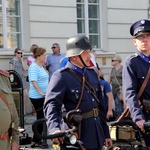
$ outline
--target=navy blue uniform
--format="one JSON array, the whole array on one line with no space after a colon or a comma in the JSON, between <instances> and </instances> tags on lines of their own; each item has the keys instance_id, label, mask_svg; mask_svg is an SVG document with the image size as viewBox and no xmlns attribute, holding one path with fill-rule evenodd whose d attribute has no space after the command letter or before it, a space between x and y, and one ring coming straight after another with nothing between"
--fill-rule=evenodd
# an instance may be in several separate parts
<instances>
[{"instance_id":1,"label":"navy blue uniform","mask_svg":"<svg viewBox=\"0 0 150 150\"><path fill-rule=\"evenodd\" d=\"M140 120L145 119L142 111L141 108L138 103L137 95L139 91L148 72L148 70L150 66L150 57L145 56L145 55L138 51L133 55L132 55L126 59L123 69L123 91L125 95L125 101L127 104L131 113L131 116L135 122L139 121ZM149 80L145 89L140 98L140 100L147 99L149 99L150 101L150 80Z\"/></svg>"},{"instance_id":2,"label":"navy blue uniform","mask_svg":"<svg viewBox=\"0 0 150 150\"><path fill-rule=\"evenodd\" d=\"M148 70L150 66L150 57L148 57L143 54L139 51L137 49L137 52L126 59L123 69L123 92L125 96L125 103L127 103L127 107L128 106L131 113L131 118L132 118L134 122L136 122L140 120L148 120L148 114L147 114L143 111L138 103L137 95L145 79L148 72ZM150 80L149 80L140 98L141 102L144 99L146 99L150 101ZM150 142L150 138L149 136L145 138L147 146L150 145L149 140Z\"/></svg>"},{"instance_id":3,"label":"navy blue uniform","mask_svg":"<svg viewBox=\"0 0 150 150\"><path fill-rule=\"evenodd\" d=\"M63 103L67 111L75 109L75 108L78 103L80 97L81 91L81 84L71 73L67 71L67 68L69 68L81 75L82 71L84 71L86 80L95 88L97 96L99 97L99 104L97 101L89 92L87 89L84 89L83 97L80 104L79 108L83 112L88 112L98 107L99 109L99 116L90 118L89 118L82 120L81 127L81 141L83 142L86 149L93 149L102 147L104 143L105 138L110 138L109 134L109 130L107 125L106 122L106 116L104 108L102 99L101 98L101 94L99 82L97 75L93 69L87 69L89 68L83 69L79 68L73 65L72 63L68 62L66 66L56 71L52 76L47 90L44 108L45 117L46 117L48 121L47 122L48 130L51 134L55 131L60 129L63 130L61 126L61 108Z\"/></svg>"}]
</instances>

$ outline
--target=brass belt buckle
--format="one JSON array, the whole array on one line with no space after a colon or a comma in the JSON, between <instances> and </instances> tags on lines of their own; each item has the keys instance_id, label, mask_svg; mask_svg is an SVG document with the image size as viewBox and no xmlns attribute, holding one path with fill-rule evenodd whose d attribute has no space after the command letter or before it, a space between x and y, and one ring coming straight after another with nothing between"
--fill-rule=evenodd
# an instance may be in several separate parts
<instances>
[{"instance_id":1,"label":"brass belt buckle","mask_svg":"<svg viewBox=\"0 0 150 150\"><path fill-rule=\"evenodd\" d=\"M93 108L93 113L94 117L97 117L98 115L98 109L97 108Z\"/></svg>"}]
</instances>

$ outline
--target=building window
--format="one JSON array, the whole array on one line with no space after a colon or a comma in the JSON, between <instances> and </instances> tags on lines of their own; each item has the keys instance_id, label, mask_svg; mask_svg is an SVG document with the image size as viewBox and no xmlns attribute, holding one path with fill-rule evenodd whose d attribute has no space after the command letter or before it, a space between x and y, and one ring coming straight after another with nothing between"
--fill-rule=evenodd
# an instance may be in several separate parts
<instances>
[{"instance_id":1,"label":"building window","mask_svg":"<svg viewBox=\"0 0 150 150\"><path fill-rule=\"evenodd\" d=\"M0 0L0 49L13 49L17 47L22 47L22 40L21 23L21 13L20 8L21 4L21 0Z\"/></svg>"},{"instance_id":2,"label":"building window","mask_svg":"<svg viewBox=\"0 0 150 150\"><path fill-rule=\"evenodd\" d=\"M150 0L149 0L148 13L148 19L150 19Z\"/></svg>"},{"instance_id":3,"label":"building window","mask_svg":"<svg viewBox=\"0 0 150 150\"><path fill-rule=\"evenodd\" d=\"M100 4L100 0L77 0L77 25L78 33L80 34L84 34L89 37L91 43L95 50L96 49L101 49L101 37L100 26L101 28L100 21L100 9L101 5Z\"/></svg>"}]
</instances>

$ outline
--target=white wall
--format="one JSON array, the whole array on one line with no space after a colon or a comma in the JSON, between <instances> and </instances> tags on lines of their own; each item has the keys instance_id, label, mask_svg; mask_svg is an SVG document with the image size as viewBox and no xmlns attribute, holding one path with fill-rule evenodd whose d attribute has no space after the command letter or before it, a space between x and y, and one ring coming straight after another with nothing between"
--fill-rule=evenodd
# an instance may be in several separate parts
<instances>
[{"instance_id":1,"label":"white wall","mask_svg":"<svg viewBox=\"0 0 150 150\"><path fill-rule=\"evenodd\" d=\"M143 18L148 18L148 10L147 12L148 6L148 0L140 1L142 0L117 0L111 1L113 0L107 0L108 21L108 50L119 54L122 56L123 60L130 54L135 52L136 48L132 43L132 38L129 31L130 29L131 24L138 20L142 19Z\"/></svg>"},{"instance_id":2,"label":"white wall","mask_svg":"<svg viewBox=\"0 0 150 150\"><path fill-rule=\"evenodd\" d=\"M35 43L47 49L47 53L51 53L51 45L54 43L59 43L61 47L61 52L66 52L66 40L70 37L77 34L77 30L76 7L76 1L74 0L65 0L61 1L49 0L30 0L29 4L30 20L30 38L31 44Z\"/></svg>"}]
</instances>

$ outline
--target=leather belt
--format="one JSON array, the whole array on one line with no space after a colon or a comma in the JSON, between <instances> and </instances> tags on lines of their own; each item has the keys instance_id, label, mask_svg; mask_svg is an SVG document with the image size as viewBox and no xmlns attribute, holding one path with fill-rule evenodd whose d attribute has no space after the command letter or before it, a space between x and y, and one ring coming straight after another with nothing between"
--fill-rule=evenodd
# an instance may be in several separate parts
<instances>
[{"instance_id":1,"label":"leather belt","mask_svg":"<svg viewBox=\"0 0 150 150\"><path fill-rule=\"evenodd\" d=\"M0 139L2 140L6 140L8 136L8 132L7 132L3 134L0 134Z\"/></svg>"},{"instance_id":2,"label":"leather belt","mask_svg":"<svg viewBox=\"0 0 150 150\"><path fill-rule=\"evenodd\" d=\"M94 109L88 112L82 113L83 118L81 119L88 119L86 118L97 117L99 113L99 112L98 108L92 108Z\"/></svg>"}]
</instances>

